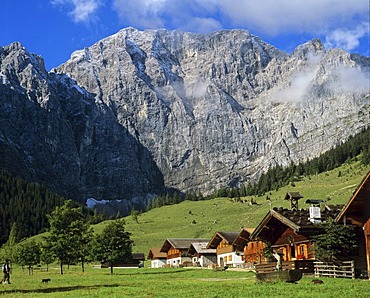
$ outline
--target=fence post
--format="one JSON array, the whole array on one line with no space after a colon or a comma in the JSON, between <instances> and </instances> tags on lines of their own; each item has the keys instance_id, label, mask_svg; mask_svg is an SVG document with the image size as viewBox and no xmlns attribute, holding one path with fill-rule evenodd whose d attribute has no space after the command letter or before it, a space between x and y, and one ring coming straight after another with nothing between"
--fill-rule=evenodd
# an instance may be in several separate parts
<instances>
[{"instance_id":1,"label":"fence post","mask_svg":"<svg viewBox=\"0 0 370 298\"><path fill-rule=\"evenodd\" d=\"M354 260L352 260L351 263L352 279L355 279L355 271Z\"/></svg>"}]
</instances>

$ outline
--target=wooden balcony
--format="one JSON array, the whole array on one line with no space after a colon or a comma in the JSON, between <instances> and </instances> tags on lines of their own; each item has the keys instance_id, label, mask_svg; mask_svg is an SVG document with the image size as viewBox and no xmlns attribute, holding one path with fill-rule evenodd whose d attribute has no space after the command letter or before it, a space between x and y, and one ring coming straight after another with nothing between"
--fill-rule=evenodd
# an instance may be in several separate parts
<instances>
[{"instance_id":1,"label":"wooden balcony","mask_svg":"<svg viewBox=\"0 0 370 298\"><path fill-rule=\"evenodd\" d=\"M221 248L217 248L216 251L217 255L228 253L234 252L234 247L232 245L225 247Z\"/></svg>"},{"instance_id":2,"label":"wooden balcony","mask_svg":"<svg viewBox=\"0 0 370 298\"><path fill-rule=\"evenodd\" d=\"M182 257L182 256L181 252L177 252L179 253L168 254L167 257L167 259L171 259L175 258Z\"/></svg>"}]
</instances>

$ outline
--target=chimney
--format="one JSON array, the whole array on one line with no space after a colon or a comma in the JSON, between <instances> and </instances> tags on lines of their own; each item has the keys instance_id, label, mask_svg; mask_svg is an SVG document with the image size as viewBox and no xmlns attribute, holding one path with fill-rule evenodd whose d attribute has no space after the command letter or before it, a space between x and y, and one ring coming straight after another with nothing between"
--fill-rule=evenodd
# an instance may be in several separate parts
<instances>
[{"instance_id":1,"label":"chimney","mask_svg":"<svg viewBox=\"0 0 370 298\"><path fill-rule=\"evenodd\" d=\"M305 201L307 202L305 203L310 204L312 205L309 208L309 221L313 223L320 223L321 221L321 216L320 203L325 202L322 200L313 199L309 199Z\"/></svg>"},{"instance_id":2,"label":"chimney","mask_svg":"<svg viewBox=\"0 0 370 298\"><path fill-rule=\"evenodd\" d=\"M310 206L309 209L309 218L310 222L315 223L320 223L321 221L321 212L320 207L314 206Z\"/></svg>"}]
</instances>

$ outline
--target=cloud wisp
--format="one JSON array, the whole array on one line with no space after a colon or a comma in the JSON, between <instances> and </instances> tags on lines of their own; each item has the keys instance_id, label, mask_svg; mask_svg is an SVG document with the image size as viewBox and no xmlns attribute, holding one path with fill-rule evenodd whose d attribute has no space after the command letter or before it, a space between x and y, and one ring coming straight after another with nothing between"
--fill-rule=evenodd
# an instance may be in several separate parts
<instances>
[{"instance_id":1,"label":"cloud wisp","mask_svg":"<svg viewBox=\"0 0 370 298\"><path fill-rule=\"evenodd\" d=\"M325 42L325 46L328 48L341 48L347 51L351 51L359 46L359 39L364 37L369 34L369 24L365 22L362 23L352 30L344 29L337 29L329 33L326 37Z\"/></svg>"},{"instance_id":2,"label":"cloud wisp","mask_svg":"<svg viewBox=\"0 0 370 298\"><path fill-rule=\"evenodd\" d=\"M102 0L53 0L50 2L54 5L69 9L68 10L68 15L72 18L74 22L79 23L84 22L88 22L92 20L92 18L96 17L97 11L102 4Z\"/></svg>"}]
</instances>

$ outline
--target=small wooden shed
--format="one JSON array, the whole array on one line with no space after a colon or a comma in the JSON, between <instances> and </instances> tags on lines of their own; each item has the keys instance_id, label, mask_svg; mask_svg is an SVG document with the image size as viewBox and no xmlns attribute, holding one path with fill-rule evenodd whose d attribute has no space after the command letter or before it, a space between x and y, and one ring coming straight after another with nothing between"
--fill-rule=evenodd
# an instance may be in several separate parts
<instances>
[{"instance_id":1,"label":"small wooden shed","mask_svg":"<svg viewBox=\"0 0 370 298\"><path fill-rule=\"evenodd\" d=\"M337 223L350 224L355 226L358 239L358 256L355 257L355 267L368 274L369 279L370 277L370 172L369 170L357 187L352 196L336 218Z\"/></svg>"},{"instance_id":2,"label":"small wooden shed","mask_svg":"<svg viewBox=\"0 0 370 298\"><path fill-rule=\"evenodd\" d=\"M160 248L151 248L149 251L148 255L148 259L152 260L151 261L151 268L158 268L165 267L167 254L163 252L160 252Z\"/></svg>"}]
</instances>

